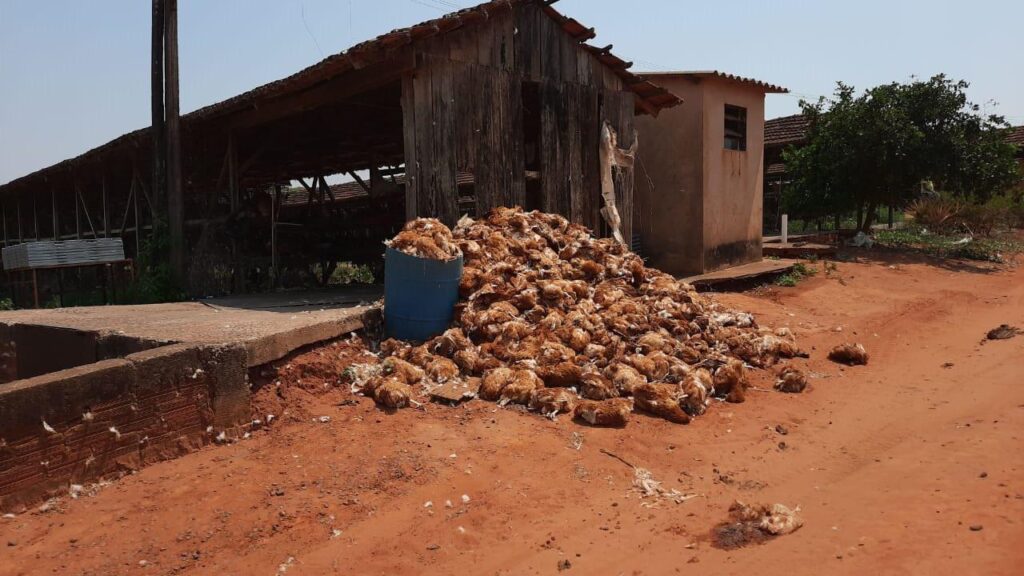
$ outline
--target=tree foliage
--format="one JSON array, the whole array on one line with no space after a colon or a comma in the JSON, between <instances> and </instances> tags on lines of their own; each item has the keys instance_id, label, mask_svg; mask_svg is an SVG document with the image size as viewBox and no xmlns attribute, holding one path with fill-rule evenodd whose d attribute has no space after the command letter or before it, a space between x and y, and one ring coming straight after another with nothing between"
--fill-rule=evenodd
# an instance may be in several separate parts
<instances>
[{"instance_id":1,"label":"tree foliage","mask_svg":"<svg viewBox=\"0 0 1024 576\"><path fill-rule=\"evenodd\" d=\"M857 223L860 229L869 230L878 205L903 207L917 197L923 181L931 181L940 189L965 197L984 200L1014 184L1021 178L1014 157L1014 147L1005 140L1009 125L1001 116L981 114L979 106L970 102L966 95L967 83L937 75L926 81L914 80L906 84L894 83L878 86L856 95L853 87L839 82L832 99L821 98L815 103L801 101L801 107L809 122L808 142L804 147L788 149L783 156L794 181L783 198L787 211L809 220L856 210L864 217Z\"/></svg>"}]
</instances>

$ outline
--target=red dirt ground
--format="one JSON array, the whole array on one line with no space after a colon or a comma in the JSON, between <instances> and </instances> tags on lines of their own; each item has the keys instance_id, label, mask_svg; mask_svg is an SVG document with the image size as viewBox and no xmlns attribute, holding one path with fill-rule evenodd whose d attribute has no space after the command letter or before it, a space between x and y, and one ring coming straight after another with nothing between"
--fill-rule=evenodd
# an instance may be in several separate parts
<instances>
[{"instance_id":1,"label":"red dirt ground","mask_svg":"<svg viewBox=\"0 0 1024 576\"><path fill-rule=\"evenodd\" d=\"M792 362L814 375L810 390L799 396L753 390L741 405L718 403L687 427L637 415L623 430L586 428L562 418L555 422L476 400L456 409L435 405L388 414L343 389L323 388L336 378L325 365L347 363L353 351L345 344L323 348L283 363L279 370L284 384L278 397L272 373L255 380L271 382L259 392L259 408L279 416L270 428L234 445L214 447L142 470L88 496L51 503L50 508L0 520L0 574L559 574L846 574L1019 574L1024 558L1024 337L981 343L986 331L1005 322L1024 327L1024 269L990 270L887 255L871 262L841 264L794 287L719 296L727 304L757 313L761 324L791 326L812 358ZM805 524L797 533L729 552L710 547L707 534L735 500L800 505ZM664 501L647 508L631 489L632 471L601 448L648 469L668 487L700 495L679 505ZM872 356L867 367L842 368L825 360L827 349L842 341L862 341ZM583 436L580 450L572 448L573 432ZM758 386L771 387L768 375L761 375Z\"/></svg>"}]
</instances>

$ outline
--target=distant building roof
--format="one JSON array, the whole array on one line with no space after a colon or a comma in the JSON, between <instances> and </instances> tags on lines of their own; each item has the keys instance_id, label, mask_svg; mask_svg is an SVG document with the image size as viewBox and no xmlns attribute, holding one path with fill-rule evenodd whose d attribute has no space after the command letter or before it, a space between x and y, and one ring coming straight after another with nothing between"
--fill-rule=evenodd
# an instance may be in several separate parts
<instances>
[{"instance_id":1,"label":"distant building roof","mask_svg":"<svg viewBox=\"0 0 1024 576\"><path fill-rule=\"evenodd\" d=\"M764 130L764 144L767 146L778 146L802 142L806 139L806 135L808 126L808 118L801 114L766 120Z\"/></svg>"},{"instance_id":2,"label":"distant building roof","mask_svg":"<svg viewBox=\"0 0 1024 576\"><path fill-rule=\"evenodd\" d=\"M708 71L676 71L654 72L641 72L637 74L642 77L651 77L680 76L698 79L713 78L746 85L758 88L767 93L789 93L788 89L780 86L754 79L730 74L714 70Z\"/></svg>"},{"instance_id":3,"label":"distant building roof","mask_svg":"<svg viewBox=\"0 0 1024 576\"><path fill-rule=\"evenodd\" d=\"M1020 147L1024 148L1024 125L1018 126L1012 128L1006 139L1010 143L1014 144Z\"/></svg>"},{"instance_id":4,"label":"distant building roof","mask_svg":"<svg viewBox=\"0 0 1024 576\"><path fill-rule=\"evenodd\" d=\"M769 146L778 146L804 142L806 138L808 123L808 118L800 114L766 120L765 125L764 145ZM1006 138L1007 142L1024 148L1024 126L1016 126L1011 129Z\"/></svg>"}]
</instances>

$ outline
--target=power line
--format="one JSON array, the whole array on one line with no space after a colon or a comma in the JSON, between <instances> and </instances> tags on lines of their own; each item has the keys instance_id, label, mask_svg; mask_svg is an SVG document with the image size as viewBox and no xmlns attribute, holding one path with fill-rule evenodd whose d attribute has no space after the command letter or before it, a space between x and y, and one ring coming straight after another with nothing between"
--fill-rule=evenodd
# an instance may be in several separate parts
<instances>
[{"instance_id":1,"label":"power line","mask_svg":"<svg viewBox=\"0 0 1024 576\"><path fill-rule=\"evenodd\" d=\"M309 36L312 40L319 53L321 58L323 58L324 54L317 40L311 31L305 18L304 11L304 4L300 4L300 13L302 22Z\"/></svg>"},{"instance_id":2,"label":"power line","mask_svg":"<svg viewBox=\"0 0 1024 576\"><path fill-rule=\"evenodd\" d=\"M449 4L445 5L446 4L436 4L423 0L409 0L410 2L434 9L445 13L450 12L453 5ZM432 0L436 2L440 2L443 0ZM457 6L453 6L457 9L462 7Z\"/></svg>"}]
</instances>

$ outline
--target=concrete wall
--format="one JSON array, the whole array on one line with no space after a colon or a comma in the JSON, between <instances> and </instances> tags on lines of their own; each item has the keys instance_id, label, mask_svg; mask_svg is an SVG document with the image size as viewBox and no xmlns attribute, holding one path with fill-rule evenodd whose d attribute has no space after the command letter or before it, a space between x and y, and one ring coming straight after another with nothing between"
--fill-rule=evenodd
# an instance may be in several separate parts
<instances>
[{"instance_id":1,"label":"concrete wall","mask_svg":"<svg viewBox=\"0 0 1024 576\"><path fill-rule=\"evenodd\" d=\"M240 345L203 346L176 344L130 354L122 359L110 359L0 385L0 511L17 510L53 494L67 493L70 484L80 484L133 471L149 463L173 457L203 445L220 432L248 423L250 417L249 390L246 375L246 350Z\"/></svg>"},{"instance_id":2,"label":"concrete wall","mask_svg":"<svg viewBox=\"0 0 1024 576\"><path fill-rule=\"evenodd\" d=\"M636 124L639 142L638 159L634 170L636 202L634 225L641 235L642 252L651 266L672 274L682 275L699 273L703 270L702 146L702 111L703 91L700 84L688 78L659 76L657 83L683 99L683 105L662 111L657 118L646 116L637 117Z\"/></svg>"},{"instance_id":3,"label":"concrete wall","mask_svg":"<svg viewBox=\"0 0 1024 576\"><path fill-rule=\"evenodd\" d=\"M703 273L744 263L761 260L763 180L764 93L759 89L724 80L708 79L703 82L703 176L704 187L703 218ZM747 108L747 150L739 151L724 149L724 108L726 103Z\"/></svg>"},{"instance_id":4,"label":"concrete wall","mask_svg":"<svg viewBox=\"0 0 1024 576\"><path fill-rule=\"evenodd\" d=\"M126 336L121 334L82 330L47 325L18 323L10 324L0 323L0 383L22 378L29 378L52 372L93 363L99 360L118 358L137 352L165 345L169 342Z\"/></svg>"}]
</instances>

